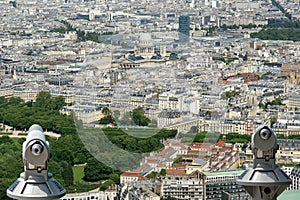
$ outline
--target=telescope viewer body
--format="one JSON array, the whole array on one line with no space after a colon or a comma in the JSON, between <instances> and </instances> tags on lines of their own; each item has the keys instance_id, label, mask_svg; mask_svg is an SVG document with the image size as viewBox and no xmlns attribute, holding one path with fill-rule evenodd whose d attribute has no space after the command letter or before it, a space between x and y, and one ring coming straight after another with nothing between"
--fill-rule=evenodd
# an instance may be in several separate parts
<instances>
[{"instance_id":1,"label":"telescope viewer body","mask_svg":"<svg viewBox=\"0 0 300 200\"><path fill-rule=\"evenodd\" d=\"M65 195L66 191L64 187L54 179L52 174L48 170L48 163L50 156L50 149L49 144L44 135L42 127L36 124L30 127L28 133L26 140L23 144L22 155L24 166L24 172L21 173L19 178L7 189L7 196L14 199L30 200L39 199L41 200L46 199L57 199Z\"/></svg>"},{"instance_id":2,"label":"telescope viewer body","mask_svg":"<svg viewBox=\"0 0 300 200\"><path fill-rule=\"evenodd\" d=\"M251 148L253 153L253 168L247 169L237 180L237 184L243 186L246 191L252 196L253 200L276 200L279 195L292 183L291 179L284 173L276 163L276 159L275 155L279 147L277 143L277 138L273 131L267 126L260 126L252 136L251 144Z\"/></svg>"}]
</instances>

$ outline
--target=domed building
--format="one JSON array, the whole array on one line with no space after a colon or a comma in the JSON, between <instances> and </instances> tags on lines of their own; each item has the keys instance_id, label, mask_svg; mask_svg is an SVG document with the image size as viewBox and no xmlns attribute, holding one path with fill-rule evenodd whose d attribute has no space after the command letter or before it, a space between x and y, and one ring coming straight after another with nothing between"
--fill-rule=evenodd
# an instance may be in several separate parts
<instances>
[{"instance_id":1,"label":"domed building","mask_svg":"<svg viewBox=\"0 0 300 200\"><path fill-rule=\"evenodd\" d=\"M138 44L135 47L133 52L125 55L118 60L116 64L117 64L119 68L126 69L138 68L143 67L157 67L164 66L166 62L166 48L163 46L156 47L152 42L152 38L150 33L144 33L140 35Z\"/></svg>"},{"instance_id":2,"label":"domed building","mask_svg":"<svg viewBox=\"0 0 300 200\"><path fill-rule=\"evenodd\" d=\"M155 54L154 48L155 48L152 42L152 38L150 33L144 33L140 36L139 40L139 44L135 47L135 54L143 57L149 59Z\"/></svg>"}]
</instances>

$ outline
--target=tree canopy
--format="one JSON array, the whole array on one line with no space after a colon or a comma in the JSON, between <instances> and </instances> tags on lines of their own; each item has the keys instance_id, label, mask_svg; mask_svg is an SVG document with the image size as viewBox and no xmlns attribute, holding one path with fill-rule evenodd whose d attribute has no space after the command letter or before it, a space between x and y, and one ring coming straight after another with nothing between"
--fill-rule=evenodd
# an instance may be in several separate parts
<instances>
[{"instance_id":1,"label":"tree canopy","mask_svg":"<svg viewBox=\"0 0 300 200\"><path fill-rule=\"evenodd\" d=\"M148 126L148 125L151 121L150 119L145 116L145 112L144 111L142 108L136 108L138 109L134 109L132 113L132 118L135 124L139 126Z\"/></svg>"},{"instance_id":2,"label":"tree canopy","mask_svg":"<svg viewBox=\"0 0 300 200\"><path fill-rule=\"evenodd\" d=\"M264 40L285 40L300 41L300 30L295 28L287 28L285 29L264 29L256 33L251 33L251 38L258 38Z\"/></svg>"},{"instance_id":3,"label":"tree canopy","mask_svg":"<svg viewBox=\"0 0 300 200\"><path fill-rule=\"evenodd\" d=\"M104 107L102 110L102 115L103 113L104 117L100 119L99 123L102 124L111 124L116 125L116 123L115 119L114 119L111 111L108 107Z\"/></svg>"},{"instance_id":4,"label":"tree canopy","mask_svg":"<svg viewBox=\"0 0 300 200\"><path fill-rule=\"evenodd\" d=\"M37 99L36 103L29 102L25 103L22 99L13 97L9 99L0 99L0 120L6 124L14 127L19 130L24 130L29 128L33 124L40 124L44 129L49 131L53 131L60 134L72 134L76 133L74 122L72 116L66 116L59 113L59 109L64 105L64 98L60 96L59 97L51 98L49 92L41 92L37 95Z\"/></svg>"},{"instance_id":5,"label":"tree canopy","mask_svg":"<svg viewBox=\"0 0 300 200\"><path fill-rule=\"evenodd\" d=\"M90 158L87 162L87 164L85 168L84 169L84 179L88 181L96 181L108 179L110 178L110 174L111 174L114 172L112 168L108 167L94 158Z\"/></svg>"},{"instance_id":6,"label":"tree canopy","mask_svg":"<svg viewBox=\"0 0 300 200\"><path fill-rule=\"evenodd\" d=\"M46 91L43 91L39 92L36 98L35 107L44 108L51 110L59 110L64 106L66 105L65 100L63 96L59 96L54 98L52 98L50 93Z\"/></svg>"},{"instance_id":7,"label":"tree canopy","mask_svg":"<svg viewBox=\"0 0 300 200\"><path fill-rule=\"evenodd\" d=\"M169 130L163 129L161 130L156 134L151 137L143 138L138 138L127 134L120 129L114 128L104 128L103 131L110 141L119 147L127 151L139 153L142 153L155 151L160 149L163 148L163 144L160 141L161 139L172 138L176 136L177 132L176 130Z\"/></svg>"}]
</instances>

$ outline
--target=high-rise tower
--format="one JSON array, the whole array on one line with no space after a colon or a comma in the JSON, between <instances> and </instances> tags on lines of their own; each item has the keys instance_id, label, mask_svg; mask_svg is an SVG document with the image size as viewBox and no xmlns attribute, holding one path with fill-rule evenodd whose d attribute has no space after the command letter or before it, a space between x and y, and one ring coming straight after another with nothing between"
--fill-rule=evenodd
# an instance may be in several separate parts
<instances>
[{"instance_id":1,"label":"high-rise tower","mask_svg":"<svg viewBox=\"0 0 300 200\"><path fill-rule=\"evenodd\" d=\"M180 16L179 19L179 42L182 43L187 43L189 42L190 30L190 20L189 16Z\"/></svg>"}]
</instances>

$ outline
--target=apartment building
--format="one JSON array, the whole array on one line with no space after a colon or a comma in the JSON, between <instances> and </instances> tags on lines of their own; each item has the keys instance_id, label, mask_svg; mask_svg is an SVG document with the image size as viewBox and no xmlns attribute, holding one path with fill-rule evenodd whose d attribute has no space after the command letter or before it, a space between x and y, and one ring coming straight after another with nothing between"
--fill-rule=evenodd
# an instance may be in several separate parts
<instances>
[{"instance_id":1,"label":"apartment building","mask_svg":"<svg viewBox=\"0 0 300 200\"><path fill-rule=\"evenodd\" d=\"M161 178L161 188L160 193L162 197L167 197L169 196L174 197L179 200L187 199L196 200L201 200L205 199L204 193L203 192L204 186L202 176L204 175L197 171L196 171L188 175L186 174L185 170L166 170L167 172L167 176Z\"/></svg>"},{"instance_id":2,"label":"apartment building","mask_svg":"<svg viewBox=\"0 0 300 200\"><path fill-rule=\"evenodd\" d=\"M245 134L249 135L253 134L254 130L254 126L253 121L249 120L246 120L242 118L231 118L229 119L225 119L221 125L221 133L223 134L234 133Z\"/></svg>"},{"instance_id":3,"label":"apartment building","mask_svg":"<svg viewBox=\"0 0 300 200\"><path fill-rule=\"evenodd\" d=\"M186 132L190 131L192 127L199 127L200 121L200 119L196 118L192 118L189 120L185 120L178 122L174 124L169 125L166 127L165 128L173 130L177 130L179 132Z\"/></svg>"},{"instance_id":4,"label":"apartment building","mask_svg":"<svg viewBox=\"0 0 300 200\"><path fill-rule=\"evenodd\" d=\"M60 111L60 113L68 115L72 115L70 114L74 113L74 115L78 120L82 120L83 123L91 123L99 120L104 116L102 112L102 108L101 106L91 105L74 105L72 106L64 106Z\"/></svg>"},{"instance_id":5,"label":"apartment building","mask_svg":"<svg viewBox=\"0 0 300 200\"><path fill-rule=\"evenodd\" d=\"M18 97L22 99L26 102L31 102L29 101L35 102L36 100L37 95L41 90L42 92L42 88L38 88L32 87L33 88L27 87L23 87L21 88L15 88L14 91L14 97Z\"/></svg>"},{"instance_id":6,"label":"apartment building","mask_svg":"<svg viewBox=\"0 0 300 200\"><path fill-rule=\"evenodd\" d=\"M157 124L158 128L162 128L172 124L174 124L178 122L182 121L182 117L180 113L176 111L163 111L158 115Z\"/></svg>"},{"instance_id":7,"label":"apartment building","mask_svg":"<svg viewBox=\"0 0 300 200\"><path fill-rule=\"evenodd\" d=\"M145 176L150 173L151 173L153 169L149 164L145 163L138 167L139 168L132 170L134 171L129 171L123 172L120 176L120 183L127 184L135 182L142 180L145 180Z\"/></svg>"},{"instance_id":8,"label":"apartment building","mask_svg":"<svg viewBox=\"0 0 300 200\"><path fill-rule=\"evenodd\" d=\"M75 102L75 94L73 92L69 91L50 91L50 92L52 96L52 97L63 96L65 100L66 105L67 104L71 104Z\"/></svg>"},{"instance_id":9,"label":"apartment building","mask_svg":"<svg viewBox=\"0 0 300 200\"><path fill-rule=\"evenodd\" d=\"M300 82L300 64L286 63L284 63L281 68L281 74L284 75L288 75L288 77L289 83L294 84L299 84Z\"/></svg>"},{"instance_id":10,"label":"apartment building","mask_svg":"<svg viewBox=\"0 0 300 200\"><path fill-rule=\"evenodd\" d=\"M154 193L156 185L155 186L155 182L142 180L143 181L137 181L130 183L122 183L118 185L117 193L115 198L113 199L122 200L159 200L160 198L160 196L155 193Z\"/></svg>"},{"instance_id":11,"label":"apartment building","mask_svg":"<svg viewBox=\"0 0 300 200\"><path fill-rule=\"evenodd\" d=\"M143 177L139 174L141 173L135 172L125 172L121 174L120 178L120 182L122 183L126 183L135 182L142 178Z\"/></svg>"},{"instance_id":12,"label":"apartment building","mask_svg":"<svg viewBox=\"0 0 300 200\"><path fill-rule=\"evenodd\" d=\"M68 194L65 196L59 199L62 200L107 200L107 195L102 192L90 192L86 193L76 193Z\"/></svg>"},{"instance_id":13,"label":"apartment building","mask_svg":"<svg viewBox=\"0 0 300 200\"><path fill-rule=\"evenodd\" d=\"M287 107L288 109L292 110L296 110L300 109L300 94L296 93L290 93L292 94L288 94Z\"/></svg>"},{"instance_id":14,"label":"apartment building","mask_svg":"<svg viewBox=\"0 0 300 200\"><path fill-rule=\"evenodd\" d=\"M256 127L254 120L248 120L244 118L227 118L225 119L203 119L199 120L199 131L218 132L222 134L235 133L243 134L252 135Z\"/></svg>"},{"instance_id":15,"label":"apartment building","mask_svg":"<svg viewBox=\"0 0 300 200\"><path fill-rule=\"evenodd\" d=\"M7 97L12 97L14 93L13 88L10 86L1 86L0 89L0 97L4 97L9 98Z\"/></svg>"},{"instance_id":16,"label":"apartment building","mask_svg":"<svg viewBox=\"0 0 300 200\"><path fill-rule=\"evenodd\" d=\"M295 168L291 171L290 178L292 179L292 183L291 188L293 190L299 190L300 188L300 168Z\"/></svg>"},{"instance_id":17,"label":"apartment building","mask_svg":"<svg viewBox=\"0 0 300 200\"><path fill-rule=\"evenodd\" d=\"M130 189L129 194L129 200L160 200L160 196L158 195L146 188L133 188L132 192Z\"/></svg>"},{"instance_id":18,"label":"apartment building","mask_svg":"<svg viewBox=\"0 0 300 200\"><path fill-rule=\"evenodd\" d=\"M298 120L292 120L278 119L276 123L272 126L273 131L277 134L283 134L284 136L295 135L300 135L300 121Z\"/></svg>"},{"instance_id":19,"label":"apartment building","mask_svg":"<svg viewBox=\"0 0 300 200\"><path fill-rule=\"evenodd\" d=\"M292 180L291 173L294 169L294 167L290 166L284 166L284 165L280 167L285 174L288 175ZM293 184L292 184L285 190L293 190Z\"/></svg>"},{"instance_id":20,"label":"apartment building","mask_svg":"<svg viewBox=\"0 0 300 200\"><path fill-rule=\"evenodd\" d=\"M279 148L276 155L278 161L281 162L285 163L290 162L300 162L300 142L299 140L287 139L280 139L276 140L278 141Z\"/></svg>"},{"instance_id":21,"label":"apartment building","mask_svg":"<svg viewBox=\"0 0 300 200\"><path fill-rule=\"evenodd\" d=\"M204 194L206 197L205 199L210 200L208 199L215 200L221 200L222 198L223 193L226 193L229 197L230 195L230 199L238 199L243 200L250 199L250 195L246 193L246 191L239 185L237 185L236 180L244 171L245 170L239 170L235 171L213 172L212 173L208 172L203 172L204 176L203 176L205 187Z\"/></svg>"},{"instance_id":22,"label":"apartment building","mask_svg":"<svg viewBox=\"0 0 300 200\"><path fill-rule=\"evenodd\" d=\"M244 189L240 186L236 184L236 178L243 173L244 170L233 171L215 172L203 172L195 171L190 174L186 174L186 170L167 170L167 176L161 178L160 193L162 197L166 197L170 196L182 200L186 199L199 200L210 200L208 199L217 200L221 200L223 195L225 194L231 199L236 199L243 200L250 199L250 195L246 193Z\"/></svg>"},{"instance_id":23,"label":"apartment building","mask_svg":"<svg viewBox=\"0 0 300 200\"><path fill-rule=\"evenodd\" d=\"M159 95L159 109L164 110L164 109L169 110L174 110L179 111L180 109L180 101L179 97L178 97L173 94L169 92L166 92Z\"/></svg>"}]
</instances>

